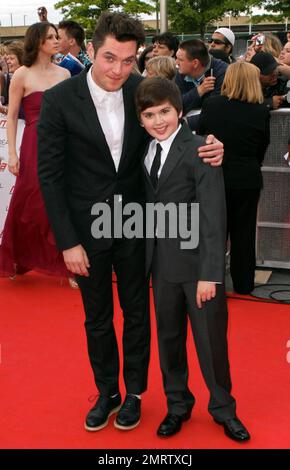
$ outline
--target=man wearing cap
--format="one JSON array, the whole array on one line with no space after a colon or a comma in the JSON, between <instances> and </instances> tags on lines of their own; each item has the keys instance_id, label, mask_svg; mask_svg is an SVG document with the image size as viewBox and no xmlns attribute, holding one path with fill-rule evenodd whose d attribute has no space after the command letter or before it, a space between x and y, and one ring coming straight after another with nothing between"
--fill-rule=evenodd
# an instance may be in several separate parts
<instances>
[{"instance_id":1,"label":"man wearing cap","mask_svg":"<svg viewBox=\"0 0 290 470\"><path fill-rule=\"evenodd\" d=\"M260 80L262 87L263 93L265 100L265 104L271 109L276 109L282 106L286 106L288 105L285 99L285 95L287 92L287 80L281 77L278 77L278 68L279 64L271 54L266 52L261 51L256 53L252 58L250 62L257 66L260 70Z\"/></svg>"},{"instance_id":2,"label":"man wearing cap","mask_svg":"<svg viewBox=\"0 0 290 470\"><path fill-rule=\"evenodd\" d=\"M235 42L235 36L231 29L222 27L215 30L210 41L209 42L210 47L209 52L211 53L212 50L216 50L217 49L221 50L225 52L229 58L230 63L234 62L236 61L232 55L233 49Z\"/></svg>"}]
</instances>

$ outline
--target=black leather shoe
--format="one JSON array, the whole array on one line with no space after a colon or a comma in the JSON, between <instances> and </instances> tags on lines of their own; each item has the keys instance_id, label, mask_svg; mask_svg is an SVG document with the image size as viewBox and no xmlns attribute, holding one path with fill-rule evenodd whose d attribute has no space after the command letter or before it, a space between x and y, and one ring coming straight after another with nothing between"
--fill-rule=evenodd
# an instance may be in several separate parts
<instances>
[{"instance_id":1,"label":"black leather shoe","mask_svg":"<svg viewBox=\"0 0 290 470\"><path fill-rule=\"evenodd\" d=\"M140 423L141 409L141 399L133 395L127 395L124 402L121 407L118 413L114 422L115 427L121 430L130 430L135 428Z\"/></svg>"},{"instance_id":2,"label":"black leather shoe","mask_svg":"<svg viewBox=\"0 0 290 470\"><path fill-rule=\"evenodd\" d=\"M221 425L223 425L225 434L230 438L237 441L244 442L249 440L250 438L250 434L240 420L236 417L234 417L222 422L214 418L215 422Z\"/></svg>"},{"instance_id":3,"label":"black leather shoe","mask_svg":"<svg viewBox=\"0 0 290 470\"><path fill-rule=\"evenodd\" d=\"M121 397L119 393L113 398L109 397L100 395L95 405L89 412L86 418L85 425L85 429L88 431L97 431L107 426L109 419L111 415L118 412L121 406Z\"/></svg>"},{"instance_id":4,"label":"black leather shoe","mask_svg":"<svg viewBox=\"0 0 290 470\"><path fill-rule=\"evenodd\" d=\"M172 413L168 413L165 418L160 425L157 431L157 435L161 437L169 437L174 435L181 430L182 424L186 420L190 419L191 413L191 408L186 414L182 415L177 415Z\"/></svg>"}]
</instances>

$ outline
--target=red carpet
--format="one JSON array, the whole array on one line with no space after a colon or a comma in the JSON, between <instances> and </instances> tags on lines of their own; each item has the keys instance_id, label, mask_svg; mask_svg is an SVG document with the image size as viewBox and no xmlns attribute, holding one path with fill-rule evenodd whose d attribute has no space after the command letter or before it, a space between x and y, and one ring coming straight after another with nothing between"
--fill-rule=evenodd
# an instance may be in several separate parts
<instances>
[{"instance_id":1,"label":"red carpet","mask_svg":"<svg viewBox=\"0 0 290 470\"><path fill-rule=\"evenodd\" d=\"M84 418L91 405L88 398L96 393L87 355L83 323L84 319L79 292L69 288L65 280L63 284L57 279L30 273L14 281L0 279L0 344L1 348L0 375L1 410L0 449L58 448L101 449L129 448L186 449L289 448L290 388L290 365L287 361L287 342L290 338L290 307L286 306L235 300L229 300L229 341L233 386L233 394L237 400L239 417L244 421L252 436L252 441L243 445L237 444L226 437L222 428L214 423L207 411L208 395L198 367L190 336L190 383L197 400L191 420L185 424L179 434L167 440L161 440L156 435L156 429L166 412L166 405L162 390L156 347L155 324L153 320L152 351L148 392L144 395L142 403L142 420L140 426L131 432L117 431L112 424L112 417L108 427L97 433L87 433L83 427ZM116 324L119 334L123 326L119 306L116 310Z\"/></svg>"}]
</instances>

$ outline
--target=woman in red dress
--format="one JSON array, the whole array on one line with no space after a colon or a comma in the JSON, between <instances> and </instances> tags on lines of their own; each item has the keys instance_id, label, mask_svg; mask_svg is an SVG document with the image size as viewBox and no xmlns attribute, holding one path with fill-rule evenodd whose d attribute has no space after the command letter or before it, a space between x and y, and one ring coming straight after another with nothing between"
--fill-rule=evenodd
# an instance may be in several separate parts
<instances>
[{"instance_id":1,"label":"woman in red dress","mask_svg":"<svg viewBox=\"0 0 290 470\"><path fill-rule=\"evenodd\" d=\"M68 71L52 63L50 58L58 51L58 38L57 31L54 25L47 22L32 24L28 29L25 37L23 66L16 70L11 81L9 93L9 106L7 126L9 157L8 165L9 171L17 177L6 220L0 250L0 276L12 276L25 273L32 270L52 275L67 276L71 275L64 264L62 253L57 250L53 234L50 228L38 180L37 169L37 122L39 115L43 93L46 89L71 76ZM18 156L16 146L16 138L18 114L21 104L24 110L25 118L25 127L20 150L20 159Z\"/></svg>"}]
</instances>

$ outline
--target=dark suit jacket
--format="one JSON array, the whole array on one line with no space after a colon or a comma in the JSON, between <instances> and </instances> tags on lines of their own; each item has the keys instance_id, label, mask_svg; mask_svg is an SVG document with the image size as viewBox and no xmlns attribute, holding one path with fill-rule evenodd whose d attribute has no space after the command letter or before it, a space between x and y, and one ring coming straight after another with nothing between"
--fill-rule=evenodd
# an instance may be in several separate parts
<instances>
[{"instance_id":1,"label":"dark suit jacket","mask_svg":"<svg viewBox=\"0 0 290 470\"><path fill-rule=\"evenodd\" d=\"M186 114L191 110L197 108L202 108L203 104L210 96L219 95L221 91L221 89L225 74L228 64L218 59L211 57L211 61L210 66L205 73L205 77L210 76L211 70L213 68L213 76L216 78L214 90L205 94L201 98L198 93L196 85L194 83L186 81L185 76L177 72L175 81L181 91L183 103L183 113Z\"/></svg>"},{"instance_id":2,"label":"dark suit jacket","mask_svg":"<svg viewBox=\"0 0 290 470\"><path fill-rule=\"evenodd\" d=\"M140 125L135 112L134 96L135 90L141 78L131 75L123 86L123 92L125 115L124 143L119 168L117 173L87 85L87 68L78 75L60 83L44 93L38 128L38 170L41 188L44 198L50 222L56 238L57 245L60 250L68 249L81 243L88 252L109 249L113 240L103 239L95 240L91 234L91 225L95 217L91 215L92 206L97 202L106 202L113 205L113 198L116 193L122 195L124 204L134 201L140 202L144 201L144 190L142 181L141 160L149 138Z\"/></svg>"},{"instance_id":3,"label":"dark suit jacket","mask_svg":"<svg viewBox=\"0 0 290 470\"><path fill-rule=\"evenodd\" d=\"M230 100L224 96L216 96L208 99L203 106L199 121L199 133L203 135L207 133L213 133L224 145L224 158L223 167L226 187L234 189L257 189L262 187L262 179L261 166L264 156L266 150L270 140L270 128L269 124L270 116L268 108L265 104L254 104L232 99Z\"/></svg>"},{"instance_id":4,"label":"dark suit jacket","mask_svg":"<svg viewBox=\"0 0 290 470\"><path fill-rule=\"evenodd\" d=\"M170 203L187 203L189 208L190 203L199 203L199 246L195 249L180 249L181 238L167 238L157 240L158 252L161 262L161 274L164 279L170 282L188 282L200 280L222 282L224 278L224 259L226 230L225 211L225 202L223 176L221 168L216 168L204 163L197 155L197 150L199 146L204 144L204 139L193 135L185 123L173 141L173 142L161 172L156 192L153 188L150 177L143 161L143 167L145 178L146 198L147 202L165 204ZM155 240L148 238L146 242L146 268L149 273L152 261Z\"/></svg>"}]
</instances>

